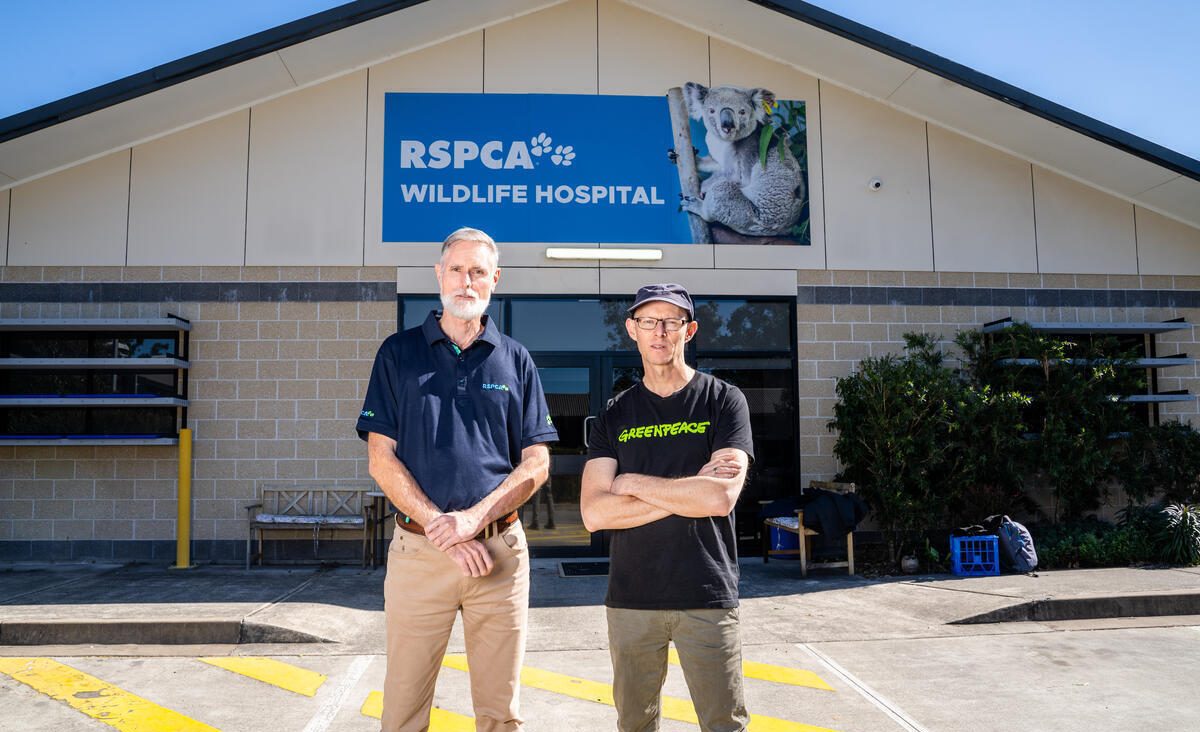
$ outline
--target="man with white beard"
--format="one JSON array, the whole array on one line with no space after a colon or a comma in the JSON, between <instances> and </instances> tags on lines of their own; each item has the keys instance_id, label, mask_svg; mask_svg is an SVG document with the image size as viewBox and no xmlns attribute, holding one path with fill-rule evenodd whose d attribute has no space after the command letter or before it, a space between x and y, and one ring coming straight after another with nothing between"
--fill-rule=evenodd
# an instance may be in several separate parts
<instances>
[{"instance_id":1,"label":"man with white beard","mask_svg":"<svg viewBox=\"0 0 1200 732\"><path fill-rule=\"evenodd\" d=\"M357 430L368 443L370 474L397 509L397 528L389 548L385 590L387 663L381 728L390 732L429 730L435 683L457 612L461 608L477 731L495 732L525 729L519 710L519 675L523 657L529 590L528 545L516 511L547 480L549 461L547 443L557 440L536 368L525 348L501 333L485 312L500 275L497 246L485 232L463 227L446 238L436 272L443 312L431 312L421 326L387 337L376 356Z\"/></svg>"}]
</instances>

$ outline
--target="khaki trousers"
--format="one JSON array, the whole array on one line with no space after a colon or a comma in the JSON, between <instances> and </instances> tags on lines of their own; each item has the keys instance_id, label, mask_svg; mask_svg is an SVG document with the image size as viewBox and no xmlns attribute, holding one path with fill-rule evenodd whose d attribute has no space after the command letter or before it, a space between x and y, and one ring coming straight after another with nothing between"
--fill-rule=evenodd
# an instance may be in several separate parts
<instances>
[{"instance_id":1,"label":"khaki trousers","mask_svg":"<svg viewBox=\"0 0 1200 732\"><path fill-rule=\"evenodd\" d=\"M667 673L669 643L674 642L701 728L704 732L739 732L746 729L749 719L744 700L738 609L646 610L607 608L610 649L614 674L614 697L620 732L647 732L659 729L661 712L661 689Z\"/></svg>"},{"instance_id":2,"label":"khaki trousers","mask_svg":"<svg viewBox=\"0 0 1200 732\"><path fill-rule=\"evenodd\" d=\"M462 613L476 728L478 732L512 732L525 729L519 711L520 672L525 644L529 588L528 545L519 521L501 534L484 542L495 564L492 573L483 578L464 577L455 562L421 536L397 529L389 548L385 588L387 662L381 730L388 732L424 732L428 729L435 684L457 611Z\"/></svg>"}]
</instances>

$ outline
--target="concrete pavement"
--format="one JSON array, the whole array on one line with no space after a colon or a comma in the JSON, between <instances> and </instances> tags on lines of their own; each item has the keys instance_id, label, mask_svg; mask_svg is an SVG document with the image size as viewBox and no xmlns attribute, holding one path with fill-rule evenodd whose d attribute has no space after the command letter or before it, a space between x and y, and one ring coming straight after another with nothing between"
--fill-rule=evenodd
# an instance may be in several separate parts
<instances>
[{"instance_id":1,"label":"concrete pavement","mask_svg":"<svg viewBox=\"0 0 1200 732\"><path fill-rule=\"evenodd\" d=\"M918 730L1056 729L1061 732L1140 727L1152 719L1157 729L1190 729L1199 707L1189 683L1200 670L1200 568L1106 569L968 578L943 575L865 579L830 573L801 579L793 562L744 559L742 565L742 622L745 656L764 675L747 678L748 699L759 729ZM376 723L361 712L382 684L382 571L343 567L254 568L208 566L182 572L147 566L0 566L0 657L48 657L169 699L178 708L223 721L220 715L166 682L167 672L194 656L271 657L328 674L330 680L357 669L331 729L372 729ZM561 577L558 560L534 560L524 706L531 729L612 730L613 710L573 691L611 683L603 604L606 577ZM439 680L438 705L469 719L469 686L452 663ZM224 729L301 729L310 710L302 702L292 718L218 725ZM239 686L220 692L249 714L261 706ZM685 700L689 694L674 666L663 693ZM784 671L819 676L826 689L786 682ZM122 665L130 657L152 659L141 673ZM461 629L456 627L448 652L463 653ZM199 674L223 685L229 675L207 668ZM696 729L683 721L667 720L663 729ZM11 684L17 702L34 692Z\"/></svg>"}]
</instances>

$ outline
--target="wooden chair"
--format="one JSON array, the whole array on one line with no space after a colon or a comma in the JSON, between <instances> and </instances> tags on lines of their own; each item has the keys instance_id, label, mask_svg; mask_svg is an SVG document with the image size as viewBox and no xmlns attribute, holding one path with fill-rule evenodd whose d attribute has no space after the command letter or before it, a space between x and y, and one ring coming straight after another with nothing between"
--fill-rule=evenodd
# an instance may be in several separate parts
<instances>
[{"instance_id":1,"label":"wooden chair","mask_svg":"<svg viewBox=\"0 0 1200 732\"><path fill-rule=\"evenodd\" d=\"M808 560L811 554L810 542L821 535L820 531L804 526L804 509L798 509L795 517L786 516L765 519L763 534L763 559L766 564L770 556L787 555L799 555L800 566L802 577L806 577L810 568L837 568L846 567L849 574L854 575L854 530L848 531L846 538L847 561L840 561L813 563ZM770 532L771 528L798 535L798 549L770 549ZM856 493L855 483L842 483L812 480L809 485L809 489L822 489L841 494ZM801 494L805 491L802 487Z\"/></svg>"}]
</instances>

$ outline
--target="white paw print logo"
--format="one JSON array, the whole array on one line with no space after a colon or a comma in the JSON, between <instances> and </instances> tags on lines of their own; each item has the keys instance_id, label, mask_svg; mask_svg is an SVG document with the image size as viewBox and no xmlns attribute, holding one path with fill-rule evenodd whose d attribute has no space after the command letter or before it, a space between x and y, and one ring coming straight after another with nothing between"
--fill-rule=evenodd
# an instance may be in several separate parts
<instances>
[{"instance_id":1,"label":"white paw print logo","mask_svg":"<svg viewBox=\"0 0 1200 732\"><path fill-rule=\"evenodd\" d=\"M566 166L570 166L575 156L572 146L566 146L560 145L554 148L554 153L551 157L552 162L556 165Z\"/></svg>"},{"instance_id":2,"label":"white paw print logo","mask_svg":"<svg viewBox=\"0 0 1200 732\"><path fill-rule=\"evenodd\" d=\"M535 156L540 156L551 151L552 138L542 131L539 135L531 139L531 148L530 152Z\"/></svg>"}]
</instances>

